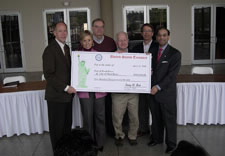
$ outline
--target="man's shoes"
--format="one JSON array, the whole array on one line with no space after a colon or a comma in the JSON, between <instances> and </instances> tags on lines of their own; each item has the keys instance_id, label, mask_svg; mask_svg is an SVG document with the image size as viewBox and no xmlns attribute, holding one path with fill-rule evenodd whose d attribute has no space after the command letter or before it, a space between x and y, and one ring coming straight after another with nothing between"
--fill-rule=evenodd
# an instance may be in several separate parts
<instances>
[{"instance_id":1,"label":"man's shoes","mask_svg":"<svg viewBox=\"0 0 225 156\"><path fill-rule=\"evenodd\" d=\"M136 139L128 139L130 145L133 146L138 144Z\"/></svg>"},{"instance_id":2,"label":"man's shoes","mask_svg":"<svg viewBox=\"0 0 225 156\"><path fill-rule=\"evenodd\" d=\"M115 145L118 146L123 146L123 139L121 138L117 138L119 139L115 139Z\"/></svg>"},{"instance_id":3,"label":"man's shoes","mask_svg":"<svg viewBox=\"0 0 225 156\"><path fill-rule=\"evenodd\" d=\"M170 154L175 150L175 147L172 147L168 146L165 152L165 153Z\"/></svg>"},{"instance_id":4,"label":"man's shoes","mask_svg":"<svg viewBox=\"0 0 225 156\"><path fill-rule=\"evenodd\" d=\"M151 147L156 146L158 143L153 140L150 140L147 145Z\"/></svg>"}]
</instances>

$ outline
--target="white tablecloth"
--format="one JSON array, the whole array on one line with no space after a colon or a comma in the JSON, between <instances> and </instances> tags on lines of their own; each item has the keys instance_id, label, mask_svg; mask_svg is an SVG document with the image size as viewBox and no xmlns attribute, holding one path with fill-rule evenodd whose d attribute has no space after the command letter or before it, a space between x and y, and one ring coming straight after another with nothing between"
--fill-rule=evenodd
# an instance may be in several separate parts
<instances>
[{"instance_id":1,"label":"white tablecloth","mask_svg":"<svg viewBox=\"0 0 225 156\"><path fill-rule=\"evenodd\" d=\"M9 137L15 134L19 135L24 134L30 135L32 133L43 133L43 131L48 131L47 103L44 99L44 90L40 90L38 91L27 91L23 92L3 93L0 94L0 137L5 135ZM187 123L200 124L225 124L225 83L177 83L177 123L181 125L186 125ZM76 95L73 102L73 128L77 126L82 126L82 120L79 101Z\"/></svg>"},{"instance_id":2,"label":"white tablecloth","mask_svg":"<svg viewBox=\"0 0 225 156\"><path fill-rule=\"evenodd\" d=\"M15 134L19 135L21 134L25 134L29 135L32 133L43 133L43 131L49 131L48 122L47 102L44 99L44 95L45 91L43 90L39 90L37 91L27 91L21 92L5 93L1 93L0 96L0 137L4 136L5 134L8 138L9 137ZM76 95L73 101L73 127L80 126L82 125L81 120L82 122L80 107L78 97L77 99Z\"/></svg>"},{"instance_id":3,"label":"white tablecloth","mask_svg":"<svg viewBox=\"0 0 225 156\"><path fill-rule=\"evenodd\" d=\"M177 83L177 115L178 115L177 119L177 123L181 125L186 125L187 123L200 124L225 124L225 83L209 83L203 82L205 83Z\"/></svg>"}]
</instances>

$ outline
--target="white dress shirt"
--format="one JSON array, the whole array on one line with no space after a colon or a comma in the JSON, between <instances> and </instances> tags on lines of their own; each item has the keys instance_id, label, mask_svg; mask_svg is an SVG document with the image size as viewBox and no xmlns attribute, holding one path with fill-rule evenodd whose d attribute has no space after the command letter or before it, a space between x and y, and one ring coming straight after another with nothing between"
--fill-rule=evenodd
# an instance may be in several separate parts
<instances>
[{"instance_id":1,"label":"white dress shirt","mask_svg":"<svg viewBox=\"0 0 225 156\"><path fill-rule=\"evenodd\" d=\"M143 41L143 46L144 50L143 48L144 52L144 53L148 52L149 49L151 45L152 41L152 40L147 44L146 45Z\"/></svg>"}]
</instances>

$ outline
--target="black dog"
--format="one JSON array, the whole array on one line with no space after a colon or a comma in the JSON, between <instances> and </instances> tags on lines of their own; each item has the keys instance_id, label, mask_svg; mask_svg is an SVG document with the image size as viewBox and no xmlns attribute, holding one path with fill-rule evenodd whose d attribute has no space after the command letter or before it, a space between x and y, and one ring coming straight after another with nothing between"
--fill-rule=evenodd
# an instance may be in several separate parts
<instances>
[{"instance_id":1,"label":"black dog","mask_svg":"<svg viewBox=\"0 0 225 156\"><path fill-rule=\"evenodd\" d=\"M76 129L71 132L71 133L64 136L63 136L57 144L54 152L54 156L97 156L98 151L93 140L88 132L82 129Z\"/></svg>"},{"instance_id":2,"label":"black dog","mask_svg":"<svg viewBox=\"0 0 225 156\"><path fill-rule=\"evenodd\" d=\"M187 141L181 140L183 141L180 141L176 149L172 152L171 156L210 156L207 153L201 146L195 145Z\"/></svg>"}]
</instances>

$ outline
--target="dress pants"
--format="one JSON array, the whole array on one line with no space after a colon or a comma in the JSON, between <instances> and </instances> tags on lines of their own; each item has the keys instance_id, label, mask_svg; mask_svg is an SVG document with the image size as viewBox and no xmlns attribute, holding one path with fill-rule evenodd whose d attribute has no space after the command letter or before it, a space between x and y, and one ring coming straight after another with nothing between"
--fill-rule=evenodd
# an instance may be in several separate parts
<instances>
[{"instance_id":1,"label":"dress pants","mask_svg":"<svg viewBox=\"0 0 225 156\"><path fill-rule=\"evenodd\" d=\"M96 93L89 93L89 98L80 98L81 109L83 118L83 125L84 129L88 131L92 137L96 142L98 147L100 147L104 145L105 135L106 132L105 127L105 97L100 98L96 99L95 94Z\"/></svg>"},{"instance_id":2,"label":"dress pants","mask_svg":"<svg viewBox=\"0 0 225 156\"><path fill-rule=\"evenodd\" d=\"M149 109L149 102L150 104L149 96L151 95L147 94L139 94L139 114L138 112L139 116L139 132L145 133L149 131L150 130L149 127L149 114L150 116Z\"/></svg>"},{"instance_id":3,"label":"dress pants","mask_svg":"<svg viewBox=\"0 0 225 156\"><path fill-rule=\"evenodd\" d=\"M176 146L177 136L177 125L176 123L177 119L177 115L176 100L174 101L169 101L162 103L160 103L156 101L154 96L151 95L150 102L150 107L152 114L152 124L151 128L152 132L152 136L153 140L157 143L162 143L164 139L164 129L165 131L166 136L165 138L165 142L167 145L168 146L175 148Z\"/></svg>"},{"instance_id":4,"label":"dress pants","mask_svg":"<svg viewBox=\"0 0 225 156\"><path fill-rule=\"evenodd\" d=\"M129 139L134 140L137 138L137 131L139 126L138 113L138 104L139 96L138 94L120 93L122 94L113 93L111 94L112 98L112 116L115 133L115 138L117 139L122 138L122 140L125 136L124 131L123 133L122 122L127 108L128 110L129 124L128 137Z\"/></svg>"},{"instance_id":5,"label":"dress pants","mask_svg":"<svg viewBox=\"0 0 225 156\"><path fill-rule=\"evenodd\" d=\"M109 136L114 137L115 134L113 125L112 120L112 102L111 93L108 93L106 97L105 98L106 102L105 100L105 118L106 124L105 122L106 126L106 131Z\"/></svg>"},{"instance_id":6,"label":"dress pants","mask_svg":"<svg viewBox=\"0 0 225 156\"><path fill-rule=\"evenodd\" d=\"M48 113L49 127L50 137L52 145L53 150L54 152L57 143L64 135L70 133L72 128L72 100L71 102L63 103L47 101L48 107Z\"/></svg>"}]
</instances>

